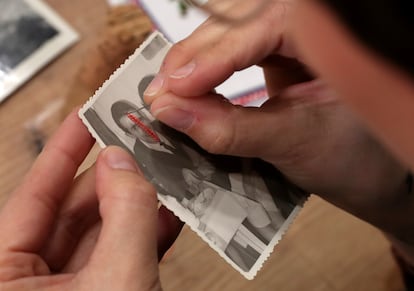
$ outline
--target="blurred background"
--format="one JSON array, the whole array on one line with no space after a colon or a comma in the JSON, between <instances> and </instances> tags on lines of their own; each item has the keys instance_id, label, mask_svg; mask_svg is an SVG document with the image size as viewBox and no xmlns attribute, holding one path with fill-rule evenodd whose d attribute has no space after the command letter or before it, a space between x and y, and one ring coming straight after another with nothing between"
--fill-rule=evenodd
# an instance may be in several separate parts
<instances>
[{"instance_id":1,"label":"blurred background","mask_svg":"<svg viewBox=\"0 0 414 291\"><path fill-rule=\"evenodd\" d=\"M312 196L300 214L253 281L246 280L203 242L195 233L185 227L176 243L160 264L162 285L165 291L180 290L278 290L337 291L354 290L399 291L403 290L399 272L390 252L390 246L379 231L316 197ZM146 14L135 5L110 6L106 0L44 0L46 4L71 26L78 35L78 40L66 46L64 51L45 66L34 63L35 71L30 79L19 84L18 88L0 103L0 204L2 205L27 172L45 142L59 125L66 114L79 104L83 104L103 82L141 42L154 26ZM81 168L86 169L94 160L99 149L97 145ZM0 13L0 40L4 32L4 18ZM174 9L180 9L179 2L175 5ZM0 55L5 53L0 44Z\"/></svg>"}]
</instances>

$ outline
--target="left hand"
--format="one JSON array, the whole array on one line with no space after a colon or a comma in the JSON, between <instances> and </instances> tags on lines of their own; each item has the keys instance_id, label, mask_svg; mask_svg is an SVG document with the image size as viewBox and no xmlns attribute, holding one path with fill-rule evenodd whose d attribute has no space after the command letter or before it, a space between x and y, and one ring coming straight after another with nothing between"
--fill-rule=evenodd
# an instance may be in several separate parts
<instances>
[{"instance_id":1,"label":"left hand","mask_svg":"<svg viewBox=\"0 0 414 291\"><path fill-rule=\"evenodd\" d=\"M158 260L176 238L182 224L165 208L157 208L158 203L155 190L142 176L133 158L119 148L110 147L101 152L95 167L74 179L77 169L90 150L93 140L74 111L67 119L48 143L21 185L14 192L0 213L0 290L161 290L158 271Z\"/></svg>"}]
</instances>

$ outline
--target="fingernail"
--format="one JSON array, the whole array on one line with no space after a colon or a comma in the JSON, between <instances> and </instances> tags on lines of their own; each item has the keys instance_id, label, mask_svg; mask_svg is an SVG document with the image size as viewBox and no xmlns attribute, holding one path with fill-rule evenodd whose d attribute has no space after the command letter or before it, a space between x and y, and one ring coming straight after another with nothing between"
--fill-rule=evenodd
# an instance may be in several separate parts
<instances>
[{"instance_id":1,"label":"fingernail","mask_svg":"<svg viewBox=\"0 0 414 291\"><path fill-rule=\"evenodd\" d=\"M188 77L194 70L196 66L196 65L194 61L189 62L189 63L178 69L172 74L170 76L171 78L176 79L182 79Z\"/></svg>"},{"instance_id":2,"label":"fingernail","mask_svg":"<svg viewBox=\"0 0 414 291\"><path fill-rule=\"evenodd\" d=\"M105 150L104 155L105 160L108 166L113 169L128 170L128 171L139 172L138 166L131 156L126 152L123 150L119 148L114 147L110 147Z\"/></svg>"},{"instance_id":3,"label":"fingernail","mask_svg":"<svg viewBox=\"0 0 414 291\"><path fill-rule=\"evenodd\" d=\"M162 87L164 83L164 76L160 74L159 74L155 76L155 77L151 82L144 92L144 95L149 96L153 96L157 94L160 90Z\"/></svg>"},{"instance_id":4,"label":"fingernail","mask_svg":"<svg viewBox=\"0 0 414 291\"><path fill-rule=\"evenodd\" d=\"M195 117L193 113L172 106L168 106L159 109L152 113L158 119L171 127L181 131L185 130L191 127L195 120Z\"/></svg>"}]
</instances>

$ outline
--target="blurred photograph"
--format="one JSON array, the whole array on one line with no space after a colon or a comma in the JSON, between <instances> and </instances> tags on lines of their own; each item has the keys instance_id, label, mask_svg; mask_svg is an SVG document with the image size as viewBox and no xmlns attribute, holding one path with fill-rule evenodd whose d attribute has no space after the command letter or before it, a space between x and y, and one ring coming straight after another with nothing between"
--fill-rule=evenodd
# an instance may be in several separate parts
<instances>
[{"instance_id":1,"label":"blurred photograph","mask_svg":"<svg viewBox=\"0 0 414 291\"><path fill-rule=\"evenodd\" d=\"M0 101L5 98L37 71L77 40L77 34L53 11L41 1L37 0L1 0L0 6Z\"/></svg>"}]
</instances>

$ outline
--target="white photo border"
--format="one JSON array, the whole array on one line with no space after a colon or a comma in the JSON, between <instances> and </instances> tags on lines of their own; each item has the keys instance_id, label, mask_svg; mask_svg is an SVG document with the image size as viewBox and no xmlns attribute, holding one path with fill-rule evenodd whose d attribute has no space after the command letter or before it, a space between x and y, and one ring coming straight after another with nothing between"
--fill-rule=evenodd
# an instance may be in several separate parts
<instances>
[{"instance_id":1,"label":"white photo border","mask_svg":"<svg viewBox=\"0 0 414 291\"><path fill-rule=\"evenodd\" d=\"M53 28L57 30L58 34L34 52L28 57L20 63L13 69L5 75L3 80L0 80L0 103L8 97L24 83L26 82L43 67L49 63L65 50L67 49L80 39L77 32L53 10L45 3L41 0L22 0L28 5L40 16L48 22Z\"/></svg>"}]
</instances>

